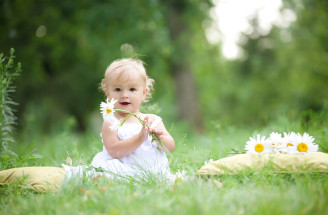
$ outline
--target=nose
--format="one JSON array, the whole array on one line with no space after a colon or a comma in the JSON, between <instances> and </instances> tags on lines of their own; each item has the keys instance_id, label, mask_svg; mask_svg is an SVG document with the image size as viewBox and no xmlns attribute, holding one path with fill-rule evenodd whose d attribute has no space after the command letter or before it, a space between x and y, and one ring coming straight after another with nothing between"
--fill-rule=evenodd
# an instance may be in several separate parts
<instances>
[{"instance_id":1,"label":"nose","mask_svg":"<svg viewBox=\"0 0 328 215\"><path fill-rule=\"evenodd\" d=\"M128 98L129 97L127 92L125 90L123 93L122 91L121 98Z\"/></svg>"}]
</instances>

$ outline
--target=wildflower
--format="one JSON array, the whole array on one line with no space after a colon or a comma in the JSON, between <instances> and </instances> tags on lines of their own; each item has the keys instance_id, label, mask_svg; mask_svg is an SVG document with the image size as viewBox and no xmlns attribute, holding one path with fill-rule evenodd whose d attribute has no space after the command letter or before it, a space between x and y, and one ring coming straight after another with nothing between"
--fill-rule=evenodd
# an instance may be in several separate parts
<instances>
[{"instance_id":1,"label":"wildflower","mask_svg":"<svg viewBox=\"0 0 328 215\"><path fill-rule=\"evenodd\" d=\"M246 142L245 150L246 148L246 153L251 154L267 154L272 153L272 145L270 141L269 143L269 140L265 138L265 136L262 137L258 134L256 139L252 138L251 137L249 141Z\"/></svg>"},{"instance_id":2,"label":"wildflower","mask_svg":"<svg viewBox=\"0 0 328 215\"><path fill-rule=\"evenodd\" d=\"M318 151L318 145L314 143L314 138L305 132L303 135L293 132L286 133L285 131L283 138L280 133L272 132L267 140L259 135L258 134L256 139L252 138L247 142L245 147L246 153L253 154L299 154L313 153Z\"/></svg>"},{"instance_id":3,"label":"wildflower","mask_svg":"<svg viewBox=\"0 0 328 215\"><path fill-rule=\"evenodd\" d=\"M291 144L292 145L288 147L288 150L290 154L300 154L313 153L318 151L318 145L314 143L314 138L308 134L306 133L305 133L302 135L298 133L299 134L295 134L294 139Z\"/></svg>"},{"instance_id":4,"label":"wildflower","mask_svg":"<svg viewBox=\"0 0 328 215\"><path fill-rule=\"evenodd\" d=\"M114 105L117 101L113 99L112 98L111 102L108 102L108 98L106 104L105 102L101 102L100 107L101 111L104 121L111 122L115 119L114 114L115 110L114 112Z\"/></svg>"},{"instance_id":5,"label":"wildflower","mask_svg":"<svg viewBox=\"0 0 328 215\"><path fill-rule=\"evenodd\" d=\"M284 132L284 136L283 140L285 143L288 149L288 147L290 147L294 146L293 142L295 141L296 133L294 132L290 132L288 133Z\"/></svg>"},{"instance_id":6,"label":"wildflower","mask_svg":"<svg viewBox=\"0 0 328 215\"><path fill-rule=\"evenodd\" d=\"M284 138L283 138L285 143L287 147L287 153L290 154L297 154L297 149L295 147L295 141L297 134L295 132L291 132L287 133L284 132Z\"/></svg>"},{"instance_id":7,"label":"wildflower","mask_svg":"<svg viewBox=\"0 0 328 215\"><path fill-rule=\"evenodd\" d=\"M186 171L184 170L180 171L179 169L174 175L175 178L174 183L176 184L183 181L185 177L186 173Z\"/></svg>"},{"instance_id":8,"label":"wildflower","mask_svg":"<svg viewBox=\"0 0 328 215\"><path fill-rule=\"evenodd\" d=\"M274 132L273 131L270 135L269 139L272 145L273 153L274 154L286 154L287 152L287 145L284 140L281 136L281 134Z\"/></svg>"}]
</instances>

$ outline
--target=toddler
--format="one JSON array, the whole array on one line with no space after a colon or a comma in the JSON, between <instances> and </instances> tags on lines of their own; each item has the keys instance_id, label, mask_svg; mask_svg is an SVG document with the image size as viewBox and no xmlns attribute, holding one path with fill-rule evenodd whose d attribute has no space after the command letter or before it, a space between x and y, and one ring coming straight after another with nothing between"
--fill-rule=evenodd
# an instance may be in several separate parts
<instances>
[{"instance_id":1,"label":"toddler","mask_svg":"<svg viewBox=\"0 0 328 215\"><path fill-rule=\"evenodd\" d=\"M112 122L103 121L101 134L103 145L103 151L99 152L93 159L91 166L96 168L86 174L94 176L103 174L110 178L119 177L136 177L134 176L144 177L148 174L162 175L168 178L173 176L170 171L168 159L165 154L166 150L170 152L174 151L175 144L174 140L165 127L160 117L153 114L140 113L140 106L150 99L153 86L154 80L148 77L142 61L134 59L120 59L111 63L105 72L105 76L101 83L101 88L107 96L107 101L114 99L117 101L114 105L115 112L114 117L120 122L126 120L122 126L113 126ZM81 174L85 167L71 167L63 165L66 171L66 175L70 177L74 174ZM165 149L152 140L152 136L148 132L154 133L161 141ZM145 127L134 117L129 117L129 113L124 111L131 112L144 121Z\"/></svg>"}]
</instances>

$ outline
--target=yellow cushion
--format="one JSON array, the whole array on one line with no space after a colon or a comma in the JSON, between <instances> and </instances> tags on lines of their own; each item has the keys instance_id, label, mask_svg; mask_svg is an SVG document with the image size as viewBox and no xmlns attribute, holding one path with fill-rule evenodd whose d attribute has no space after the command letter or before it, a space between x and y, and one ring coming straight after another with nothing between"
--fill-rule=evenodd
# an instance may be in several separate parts
<instances>
[{"instance_id":1,"label":"yellow cushion","mask_svg":"<svg viewBox=\"0 0 328 215\"><path fill-rule=\"evenodd\" d=\"M20 168L16 168L0 171L0 185L9 184L13 182L17 182L21 186L30 188L34 190L42 192L49 191L56 191L60 190L63 181L65 177L66 172L63 168L55 167L22 167Z\"/></svg>"},{"instance_id":2,"label":"yellow cushion","mask_svg":"<svg viewBox=\"0 0 328 215\"><path fill-rule=\"evenodd\" d=\"M278 173L292 173L313 171L320 172L326 172L328 168L328 153L317 152L317 153L301 155L283 154L267 154L263 155L241 154L217 160L209 163L200 168L196 173L198 175L219 175L228 173L231 174L236 174L244 171L265 169L267 166L267 170L269 170Z\"/></svg>"}]
</instances>

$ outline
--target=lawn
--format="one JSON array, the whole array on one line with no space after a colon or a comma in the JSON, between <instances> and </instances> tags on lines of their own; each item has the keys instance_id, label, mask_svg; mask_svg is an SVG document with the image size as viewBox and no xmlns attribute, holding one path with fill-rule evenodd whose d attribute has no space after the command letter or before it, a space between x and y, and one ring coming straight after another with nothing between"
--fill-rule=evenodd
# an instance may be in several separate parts
<instances>
[{"instance_id":1,"label":"lawn","mask_svg":"<svg viewBox=\"0 0 328 215\"><path fill-rule=\"evenodd\" d=\"M177 183L165 183L152 179L142 182L110 180L104 177L93 180L84 179L66 181L59 192L38 193L21 186L23 182L0 187L0 202L1 214L189 214L311 214L326 214L328 210L328 173L277 174L261 171L245 172L235 175L224 175L207 178L196 177L194 173L210 159L216 160L244 150L244 146L249 137L259 133L266 135L273 131L281 132L285 131L306 132L315 137L316 141L320 146L319 151L325 151L327 147L328 125L326 118L322 115L314 116L306 123L296 120L292 121L285 118L281 118L262 128L238 127L219 125L215 126L205 135L192 135L186 132L181 132L179 125L171 131L176 140L176 148L173 154L168 156L172 171L185 170L187 175L184 181ZM37 165L59 166L66 161L67 156L71 157L74 165L89 164L93 156L102 148L100 138L96 132L90 131L79 135L66 130L46 136L35 134L21 134L20 144L14 144L14 150L19 156L14 159L1 160L1 169L13 167Z\"/></svg>"}]
</instances>

